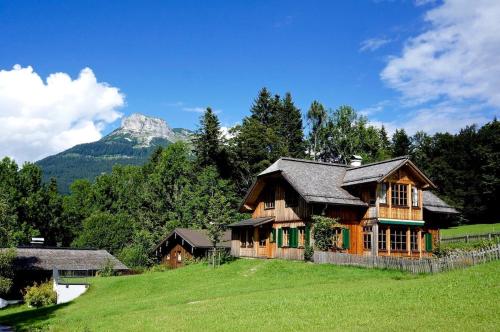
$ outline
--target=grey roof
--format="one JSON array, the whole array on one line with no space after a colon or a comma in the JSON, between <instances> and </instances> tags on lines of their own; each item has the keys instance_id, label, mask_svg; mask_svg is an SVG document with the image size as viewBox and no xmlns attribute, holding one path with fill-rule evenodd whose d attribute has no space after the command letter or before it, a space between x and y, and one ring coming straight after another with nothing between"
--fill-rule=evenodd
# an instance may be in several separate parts
<instances>
[{"instance_id":1,"label":"grey roof","mask_svg":"<svg viewBox=\"0 0 500 332\"><path fill-rule=\"evenodd\" d=\"M15 269L22 270L52 270L56 268L59 270L99 270L105 266L109 260L113 265L115 270L129 270L126 266L111 254L105 250L83 249L57 248L16 248L17 256L14 263Z\"/></svg>"},{"instance_id":2,"label":"grey roof","mask_svg":"<svg viewBox=\"0 0 500 332\"><path fill-rule=\"evenodd\" d=\"M455 209L447 204L437 196L433 193L430 191L424 191L423 194L423 208L431 212L437 213L458 214L459 212Z\"/></svg>"},{"instance_id":3,"label":"grey roof","mask_svg":"<svg viewBox=\"0 0 500 332\"><path fill-rule=\"evenodd\" d=\"M155 249L157 249L170 238L176 234L189 243L192 247L197 248L212 248L213 245L208 236L207 230L203 229L176 228L168 235L157 245ZM217 245L217 247L226 248L230 248L231 235L231 231L225 231L220 242Z\"/></svg>"},{"instance_id":4,"label":"grey roof","mask_svg":"<svg viewBox=\"0 0 500 332\"><path fill-rule=\"evenodd\" d=\"M250 219L243 220L230 224L229 227L235 227L254 226L258 226L274 220L274 217L262 217L258 218Z\"/></svg>"},{"instance_id":5,"label":"grey roof","mask_svg":"<svg viewBox=\"0 0 500 332\"><path fill-rule=\"evenodd\" d=\"M401 166L409 160L407 156L397 158L383 161L364 165L356 167L348 168L345 176L343 180L343 185L351 185L369 182L374 182L381 180L391 172Z\"/></svg>"},{"instance_id":6,"label":"grey roof","mask_svg":"<svg viewBox=\"0 0 500 332\"><path fill-rule=\"evenodd\" d=\"M367 204L351 194L346 190L341 187L347 170L349 166L344 165L311 161L291 158L281 158L261 173L260 172L259 177L279 172L308 203L324 203L348 205L367 206Z\"/></svg>"}]
</instances>

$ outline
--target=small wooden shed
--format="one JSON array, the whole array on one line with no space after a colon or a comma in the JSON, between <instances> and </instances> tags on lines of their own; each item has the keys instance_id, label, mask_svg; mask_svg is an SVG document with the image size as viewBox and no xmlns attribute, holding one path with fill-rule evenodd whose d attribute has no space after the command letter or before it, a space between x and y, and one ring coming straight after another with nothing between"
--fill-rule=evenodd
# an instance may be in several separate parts
<instances>
[{"instance_id":1,"label":"small wooden shed","mask_svg":"<svg viewBox=\"0 0 500 332\"><path fill-rule=\"evenodd\" d=\"M186 259L202 258L208 255L209 250L213 248L213 245L209 238L206 230L198 229L176 228L159 243L154 250L158 261L173 268L175 268L183 266ZM220 248L229 251L231 246L231 235L230 231L226 231L223 235L221 242L217 244L217 248Z\"/></svg>"}]
</instances>

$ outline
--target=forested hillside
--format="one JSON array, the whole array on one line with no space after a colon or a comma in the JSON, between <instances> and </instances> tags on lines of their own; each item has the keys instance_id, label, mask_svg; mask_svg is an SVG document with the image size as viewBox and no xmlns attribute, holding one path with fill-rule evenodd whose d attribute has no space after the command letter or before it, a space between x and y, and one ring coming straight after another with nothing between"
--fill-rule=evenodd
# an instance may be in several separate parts
<instances>
[{"instance_id":1,"label":"forested hillside","mask_svg":"<svg viewBox=\"0 0 500 332\"><path fill-rule=\"evenodd\" d=\"M226 225L243 217L236 212L241 199L257 174L281 156L308 158L330 162L348 163L353 153L363 156L365 163L408 154L438 186L440 196L463 212L461 223L498 222L500 194L500 124L496 119L480 128L473 126L462 129L458 134L440 133L430 136L420 131L410 138L403 129L397 130L390 139L385 129L372 126L351 107L345 105L331 111L315 100L306 114L306 123L303 123L301 111L294 105L291 94L275 95L262 88L241 124L233 128L229 139L222 135L218 118L209 107L203 116L191 146L179 141L164 148L158 146L144 166L115 166L111 172L97 176L94 182L83 180L74 181L70 187L70 195L62 196L57 193L55 180L43 184L40 166L27 163L20 169L12 160L5 158L0 164L0 247L26 243L33 234L45 237L48 244L56 244L104 248L117 255L130 267L151 264L151 249L160 238L176 227L208 228L213 235L219 233ZM106 153L106 147L95 145L85 153ZM304 127L309 129L304 136Z\"/></svg>"}]
</instances>

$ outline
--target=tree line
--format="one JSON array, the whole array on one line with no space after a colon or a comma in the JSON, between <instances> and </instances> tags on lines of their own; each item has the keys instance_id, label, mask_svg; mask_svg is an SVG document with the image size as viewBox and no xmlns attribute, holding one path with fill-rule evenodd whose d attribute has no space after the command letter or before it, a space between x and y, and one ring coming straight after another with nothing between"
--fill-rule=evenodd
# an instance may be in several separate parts
<instances>
[{"instance_id":1,"label":"tree line","mask_svg":"<svg viewBox=\"0 0 500 332\"><path fill-rule=\"evenodd\" d=\"M0 162L0 247L28 244L32 236L44 237L47 245L104 248L116 255L130 266L146 266L154 261L151 250L166 234L176 227L184 227L208 229L211 237L215 242L227 225L244 217L237 212L241 200L257 174L281 157L306 158L326 162L349 163L352 155L361 155L366 163L407 154L438 186L439 195L462 211L463 222L497 222L500 181L500 125L496 119L480 128L473 125L462 129L458 134L440 133L431 136L421 131L409 137L403 129L396 130L390 140L384 127L378 128L369 124L368 119L360 115L349 105L330 110L317 101L313 101L303 120L301 111L295 106L290 92L281 97L264 88L259 92L250 109L250 115L246 117L226 135L222 134L218 117L209 107L203 115L191 144L177 143L155 150L147 163L142 166L115 166L111 172L97 177L95 181L77 180L70 186L71 194L63 196L58 193L55 179L43 184L40 167L28 162L20 168L13 160L6 158ZM306 136L303 128L308 127Z\"/></svg>"}]
</instances>

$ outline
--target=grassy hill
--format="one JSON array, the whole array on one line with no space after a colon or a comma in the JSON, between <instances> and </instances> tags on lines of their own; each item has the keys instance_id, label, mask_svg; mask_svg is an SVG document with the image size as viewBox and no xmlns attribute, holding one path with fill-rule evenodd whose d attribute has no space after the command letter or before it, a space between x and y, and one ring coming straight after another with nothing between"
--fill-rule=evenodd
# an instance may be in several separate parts
<instances>
[{"instance_id":1,"label":"grassy hill","mask_svg":"<svg viewBox=\"0 0 500 332\"><path fill-rule=\"evenodd\" d=\"M462 270L435 275L415 276L393 271L376 270L275 260L239 260L215 270L203 265L193 265L182 269L131 276L107 278L95 278L89 291L72 303L40 309L28 309L23 306L0 311L0 323L27 330L39 328L55 331L284 331L366 330L391 331L401 330L492 331L499 329L498 314L500 310L500 261L494 262Z\"/></svg>"},{"instance_id":2,"label":"grassy hill","mask_svg":"<svg viewBox=\"0 0 500 332\"><path fill-rule=\"evenodd\" d=\"M441 230L441 234L445 237L454 236L459 236L476 234L480 234L492 232L500 232L500 223L495 223L493 224L482 224L464 225Z\"/></svg>"}]
</instances>

